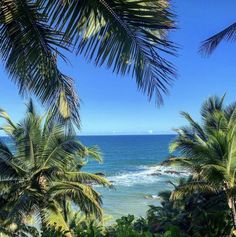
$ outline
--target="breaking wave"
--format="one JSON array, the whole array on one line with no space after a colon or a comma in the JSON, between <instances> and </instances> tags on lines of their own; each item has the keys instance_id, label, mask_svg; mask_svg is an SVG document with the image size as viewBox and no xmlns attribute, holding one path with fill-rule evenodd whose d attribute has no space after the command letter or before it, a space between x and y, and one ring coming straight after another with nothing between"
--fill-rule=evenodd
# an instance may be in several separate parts
<instances>
[{"instance_id":1,"label":"breaking wave","mask_svg":"<svg viewBox=\"0 0 236 237\"><path fill-rule=\"evenodd\" d=\"M157 166L138 166L136 171L130 172L131 171L126 172L122 172L112 176L107 177L114 185L121 186L128 186L148 184L155 183L161 181L167 181L171 179L176 179L181 177L185 177L189 176L189 172L185 171L184 170L177 167L173 168L171 167L167 167L159 165L155 165Z\"/></svg>"}]
</instances>

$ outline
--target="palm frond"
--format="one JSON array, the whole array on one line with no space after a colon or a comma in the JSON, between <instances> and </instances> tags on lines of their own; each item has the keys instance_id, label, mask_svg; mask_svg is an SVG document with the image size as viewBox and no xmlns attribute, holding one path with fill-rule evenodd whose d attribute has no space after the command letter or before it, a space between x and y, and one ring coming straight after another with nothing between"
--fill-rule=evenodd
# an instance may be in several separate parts
<instances>
[{"instance_id":1,"label":"palm frond","mask_svg":"<svg viewBox=\"0 0 236 237\"><path fill-rule=\"evenodd\" d=\"M227 173L227 170L224 164L209 164L207 165L203 165L202 169L201 174L214 185L216 185L215 184L220 186L222 185L224 181L230 182L230 177Z\"/></svg>"},{"instance_id":2,"label":"palm frond","mask_svg":"<svg viewBox=\"0 0 236 237\"><path fill-rule=\"evenodd\" d=\"M18 178L19 176L20 175L25 174L25 170L14 162L14 156L6 144L0 140L0 177L3 178L9 177L14 178Z\"/></svg>"},{"instance_id":3,"label":"palm frond","mask_svg":"<svg viewBox=\"0 0 236 237\"><path fill-rule=\"evenodd\" d=\"M225 97L225 95L221 96L223 97L216 96L212 96L207 99L202 105L200 113L203 118L203 119L207 120L208 118L213 112L218 111L222 111L224 103Z\"/></svg>"},{"instance_id":4,"label":"palm frond","mask_svg":"<svg viewBox=\"0 0 236 237\"><path fill-rule=\"evenodd\" d=\"M18 86L22 95L28 92L33 93L40 99L42 103L52 108L53 113L55 113L60 120L66 120L70 117L79 126L79 116L78 111L79 105L79 101L75 92L72 79L60 72L56 59L57 55L64 57L58 52L57 47L66 48L68 43L63 40L63 33L59 32L48 26L48 19L46 15L42 13L41 8L36 1L23 0L17 1L7 1L5 0L1 2L0 13L0 53L9 74Z\"/></svg>"},{"instance_id":5,"label":"palm frond","mask_svg":"<svg viewBox=\"0 0 236 237\"><path fill-rule=\"evenodd\" d=\"M77 182L87 184L97 184L109 187L112 185L108 180L98 175L79 171L81 172L66 172L64 175L66 179L73 182Z\"/></svg>"},{"instance_id":6,"label":"palm frond","mask_svg":"<svg viewBox=\"0 0 236 237\"><path fill-rule=\"evenodd\" d=\"M209 184L209 183L202 181L191 181L193 182L189 182L186 184L178 186L178 188L171 193L171 195L170 199L172 200L176 200L181 198L189 194L189 193L200 192L205 192L209 193L216 192L216 189Z\"/></svg>"},{"instance_id":7,"label":"palm frond","mask_svg":"<svg viewBox=\"0 0 236 237\"><path fill-rule=\"evenodd\" d=\"M170 84L175 76L175 70L172 64L162 57L163 54L169 54L174 55L176 48L173 43L168 40L164 33L175 28L173 20L174 16L168 7L163 5L163 1L155 0L149 0L144 3L137 0L127 1L119 1L115 0L109 1L104 0L100 1L96 0L92 1L81 0L65 1L61 2L56 0L49 1L45 0L40 0L41 5L45 10L46 14L50 16L51 24L56 27L59 31L65 31L65 39L71 39L78 54L82 54L86 57L88 61L93 61L98 66L105 65L112 68L115 73L125 75L129 73L136 78L137 87L147 94L150 99L154 95L158 103L162 103L162 95L166 93Z\"/></svg>"},{"instance_id":8,"label":"palm frond","mask_svg":"<svg viewBox=\"0 0 236 237\"><path fill-rule=\"evenodd\" d=\"M173 157L175 158L170 158L164 161L164 165L171 166L173 165L187 167L185 168L190 168L190 170L193 166L194 161L193 161L190 159L182 157Z\"/></svg>"},{"instance_id":9,"label":"palm frond","mask_svg":"<svg viewBox=\"0 0 236 237\"><path fill-rule=\"evenodd\" d=\"M205 157L211 157L212 155L211 151L208 149L208 145L204 143L204 144L198 142L193 139L187 139L184 137L178 136L170 145L169 150L172 152L177 151L181 153L182 155L183 156L189 158L197 158L203 160L204 160Z\"/></svg>"},{"instance_id":10,"label":"palm frond","mask_svg":"<svg viewBox=\"0 0 236 237\"><path fill-rule=\"evenodd\" d=\"M229 126L230 128L235 121L236 119L236 102L233 103L227 106L226 107L224 111L225 116L229 122Z\"/></svg>"},{"instance_id":11,"label":"palm frond","mask_svg":"<svg viewBox=\"0 0 236 237\"><path fill-rule=\"evenodd\" d=\"M55 197L63 195L67 195L68 196L72 199L74 203L78 205L82 212L83 211L86 215L90 214L94 214L96 217L101 218L103 214L101 207L102 202L101 197L96 191L92 189L89 185L83 184L76 182L70 182L66 181L68 182L54 182L52 187L49 191L49 193L52 193Z\"/></svg>"},{"instance_id":12,"label":"palm frond","mask_svg":"<svg viewBox=\"0 0 236 237\"><path fill-rule=\"evenodd\" d=\"M195 131L192 132L196 134L204 141L208 140L207 139L206 135L204 131L200 125L195 121L193 119L189 114L185 112L181 112L181 115L188 121L190 125Z\"/></svg>"},{"instance_id":13,"label":"palm frond","mask_svg":"<svg viewBox=\"0 0 236 237\"><path fill-rule=\"evenodd\" d=\"M43 161L41 168L48 166L53 166L62 168L66 166L68 162L72 162L72 161L76 155L76 154L81 148L80 143L79 143L73 138L71 138L71 139L59 136L60 137L51 137L50 142L48 142L47 146L44 151L43 156L42 163Z\"/></svg>"},{"instance_id":14,"label":"palm frond","mask_svg":"<svg viewBox=\"0 0 236 237\"><path fill-rule=\"evenodd\" d=\"M227 156L225 157L227 168L227 173L232 175L233 176L232 178L231 185L234 185L235 174L236 164L236 124L234 124L229 131L227 139L228 143L228 149Z\"/></svg>"},{"instance_id":15,"label":"palm frond","mask_svg":"<svg viewBox=\"0 0 236 237\"><path fill-rule=\"evenodd\" d=\"M47 206L47 208L46 208L41 211L42 215L43 225L45 225L47 229L48 228L57 230L61 230L59 231L64 234L64 236L68 237L72 237L72 234L71 234L68 226L64 219L62 213L61 215L61 210L59 206L58 206L56 202L50 201Z\"/></svg>"},{"instance_id":16,"label":"palm frond","mask_svg":"<svg viewBox=\"0 0 236 237\"><path fill-rule=\"evenodd\" d=\"M86 147L86 154L88 157L93 159L99 162L102 162L103 161L102 154L98 146L94 146L90 147Z\"/></svg>"},{"instance_id":17,"label":"palm frond","mask_svg":"<svg viewBox=\"0 0 236 237\"><path fill-rule=\"evenodd\" d=\"M201 46L200 48L200 52L207 55L213 54L212 53L218 46L223 40L231 41L235 41L236 39L236 23L233 23L228 27L218 33L207 39L203 41Z\"/></svg>"},{"instance_id":18,"label":"palm frond","mask_svg":"<svg viewBox=\"0 0 236 237\"><path fill-rule=\"evenodd\" d=\"M0 118L2 118L7 122L8 126L11 130L12 131L14 131L15 125L13 121L11 119L7 112L1 109L0 110ZM5 128L1 127L2 130L5 130L3 129Z\"/></svg>"}]
</instances>

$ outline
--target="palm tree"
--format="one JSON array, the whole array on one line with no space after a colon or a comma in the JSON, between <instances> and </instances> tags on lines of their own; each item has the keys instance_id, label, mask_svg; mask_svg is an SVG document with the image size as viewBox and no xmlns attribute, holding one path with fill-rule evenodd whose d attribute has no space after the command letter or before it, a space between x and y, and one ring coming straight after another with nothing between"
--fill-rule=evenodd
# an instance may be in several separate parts
<instances>
[{"instance_id":1,"label":"palm tree","mask_svg":"<svg viewBox=\"0 0 236 237\"><path fill-rule=\"evenodd\" d=\"M236 40L235 39L236 33L236 23L234 23L232 24L216 34L207 39L203 41L201 46L200 48L200 52L204 53L208 55L212 54L212 53L218 46L223 40L232 41Z\"/></svg>"},{"instance_id":2,"label":"palm tree","mask_svg":"<svg viewBox=\"0 0 236 237\"><path fill-rule=\"evenodd\" d=\"M118 0L72 0L68 1L54 0L2 0L0 4L0 54L6 69L12 79L18 86L21 94L29 92L37 96L43 104L49 106L58 121L67 121L70 117L79 127L79 100L73 84L73 79L63 74L58 66L57 58L67 61L64 52L68 51L84 55L86 60L94 62L96 66L106 65L116 73L122 75L131 74L136 80L138 88L147 94L150 99L154 95L158 103L162 103L162 97L175 76L175 70L172 64L162 56L166 54L175 55L176 48L172 42L168 40L167 35L168 31L175 28L173 15L170 10L168 0L149 0L145 1L129 0L122 1Z\"/></svg>"},{"instance_id":3,"label":"palm tree","mask_svg":"<svg viewBox=\"0 0 236 237\"><path fill-rule=\"evenodd\" d=\"M150 206L147 215L148 226L152 233L158 233L168 231L170 226L179 228L180 236L203 237L226 237L233 227L232 222L225 195L224 193L218 194L213 193L195 192L189 193L184 197L176 199L170 198L173 191L165 191L158 194L161 200L161 206ZM172 183L174 190L178 190L179 186L183 186L193 181L191 176L188 178L181 178L177 184Z\"/></svg>"},{"instance_id":4,"label":"palm tree","mask_svg":"<svg viewBox=\"0 0 236 237\"><path fill-rule=\"evenodd\" d=\"M202 124L197 123L188 113L181 113L185 118L189 122L190 126L183 127L176 130L178 135L171 145L170 148L171 152L179 151L182 157L170 158L169 162L183 166L190 170L193 178L192 181L184 185L180 185L172 194L173 199L179 198L188 193L192 193L198 191L206 192L225 193L227 198L229 208L231 211L234 227L236 227L235 193L236 187L235 179L236 165L236 102L228 106L224 106L224 97L210 97L203 105L201 110Z\"/></svg>"},{"instance_id":5,"label":"palm tree","mask_svg":"<svg viewBox=\"0 0 236 237\"><path fill-rule=\"evenodd\" d=\"M13 151L4 141L0 141L0 216L6 215L0 226L8 226L12 224L21 225L26 216L34 216L39 220L39 224L46 228L51 228L62 231L67 236L71 236L67 223L64 201L71 201L78 206L80 210L86 214L94 214L98 219L102 217L101 201L101 196L91 185L96 184L107 186L111 184L105 179L97 175L81 171L81 168L84 164L84 156L93 155L96 159L100 159L99 154L95 148L87 148L78 141L74 135L66 132L62 125L54 124L50 122L50 113L46 116L39 116L36 112L31 100L28 105L25 118L17 124L13 122L5 111L1 110L0 117L6 120L6 124L0 128L9 136L14 145L15 149Z\"/></svg>"}]
</instances>

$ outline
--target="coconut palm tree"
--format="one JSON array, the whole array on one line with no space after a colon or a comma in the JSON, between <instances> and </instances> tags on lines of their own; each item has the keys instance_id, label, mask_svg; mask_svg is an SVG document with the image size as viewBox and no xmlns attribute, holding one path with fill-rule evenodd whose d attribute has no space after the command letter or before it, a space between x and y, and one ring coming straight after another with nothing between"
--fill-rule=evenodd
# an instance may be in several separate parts
<instances>
[{"instance_id":1,"label":"coconut palm tree","mask_svg":"<svg viewBox=\"0 0 236 237\"><path fill-rule=\"evenodd\" d=\"M213 52L223 40L229 41L233 41L235 40L236 32L236 23L234 23L232 24L216 34L203 41L201 46L200 51L201 52L207 55L209 55L213 53Z\"/></svg>"},{"instance_id":2,"label":"coconut palm tree","mask_svg":"<svg viewBox=\"0 0 236 237\"><path fill-rule=\"evenodd\" d=\"M73 84L73 79L63 74L58 66L57 59L67 61L65 51L73 52L84 55L87 61L92 61L98 66L106 65L116 73L122 75L131 74L136 80L138 88L147 94L150 99L154 95L158 102L162 102L162 95L167 92L168 87L175 75L175 70L171 63L162 56L166 54L175 54L175 46L167 37L167 32L175 28L173 15L170 10L168 0L149 0L145 1L131 0L114 0L110 1L104 0L72 0L68 1L54 0L1 0L0 5L0 54L9 75L18 86L21 94L30 92L37 96L44 105L48 105L59 121L71 119L79 126L79 100Z\"/></svg>"},{"instance_id":3,"label":"coconut palm tree","mask_svg":"<svg viewBox=\"0 0 236 237\"><path fill-rule=\"evenodd\" d=\"M202 124L197 123L188 113L181 113L189 123L189 126L183 127L176 130L178 135L171 145L170 148L171 152L179 151L182 157L172 158L168 162L183 166L190 170L193 177L193 180L184 185L180 185L172 194L171 198L175 199L181 197L187 193L198 191L219 193L224 192L227 198L229 209L231 210L234 227L236 227L235 193L236 187L235 177L236 167L236 104L234 103L228 106L224 106L224 97L210 97L203 105L201 110Z\"/></svg>"},{"instance_id":4,"label":"coconut palm tree","mask_svg":"<svg viewBox=\"0 0 236 237\"><path fill-rule=\"evenodd\" d=\"M8 226L13 223L20 226L27 216L32 216L37 217L39 225L61 231L67 236L71 236L67 223L66 214L63 203L69 200L79 207L79 209L87 215L93 214L100 219L102 216L101 201L101 196L91 185L95 184L107 186L111 184L104 178L94 174L84 172L80 169L84 164L84 156L93 155L96 159L101 158L95 148L87 148L78 141L74 135L66 132L62 125L54 124L50 122L50 113L46 116L39 116L36 112L31 100L27 106L25 118L20 123L14 123L6 112L1 109L0 117L6 120L6 124L0 128L9 136L14 146L13 150L4 141L0 141L0 216L6 215L0 226Z\"/></svg>"}]
</instances>

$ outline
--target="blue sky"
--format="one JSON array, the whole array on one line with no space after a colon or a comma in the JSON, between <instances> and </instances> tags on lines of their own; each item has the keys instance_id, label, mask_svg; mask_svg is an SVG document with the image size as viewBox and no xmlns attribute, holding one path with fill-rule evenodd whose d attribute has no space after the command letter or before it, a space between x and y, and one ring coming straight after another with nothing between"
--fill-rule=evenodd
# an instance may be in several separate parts
<instances>
[{"instance_id":1,"label":"blue sky","mask_svg":"<svg viewBox=\"0 0 236 237\"><path fill-rule=\"evenodd\" d=\"M236 43L222 43L210 58L204 58L199 55L198 50L201 41L232 23L236 20L235 10L236 6L235 0L220 1L210 0L203 0L195 1L183 0L181 1L173 1L174 10L177 15L178 27L180 28L171 34L171 39L180 45L179 56L172 59L178 70L178 77L170 91L170 95L165 98L165 103L161 108L157 108L153 102L148 102L146 96L139 92L133 79L128 76L124 78L115 75L109 70L105 68L96 68L93 64L89 64L81 57L69 55L71 65L61 65L61 70L74 78L79 95L82 100L81 110L82 126L81 134L149 134L172 133L172 129L184 124L184 120L179 115L179 111L188 111L194 118L199 119L198 113L201 104L204 99L211 95L223 95L226 91L227 95L226 101L229 102L236 100L236 69L235 65ZM17 88L9 79L3 68L0 68L1 83L0 90L0 107L5 109L16 121L24 116L24 104L26 100L19 96Z\"/></svg>"}]
</instances>

